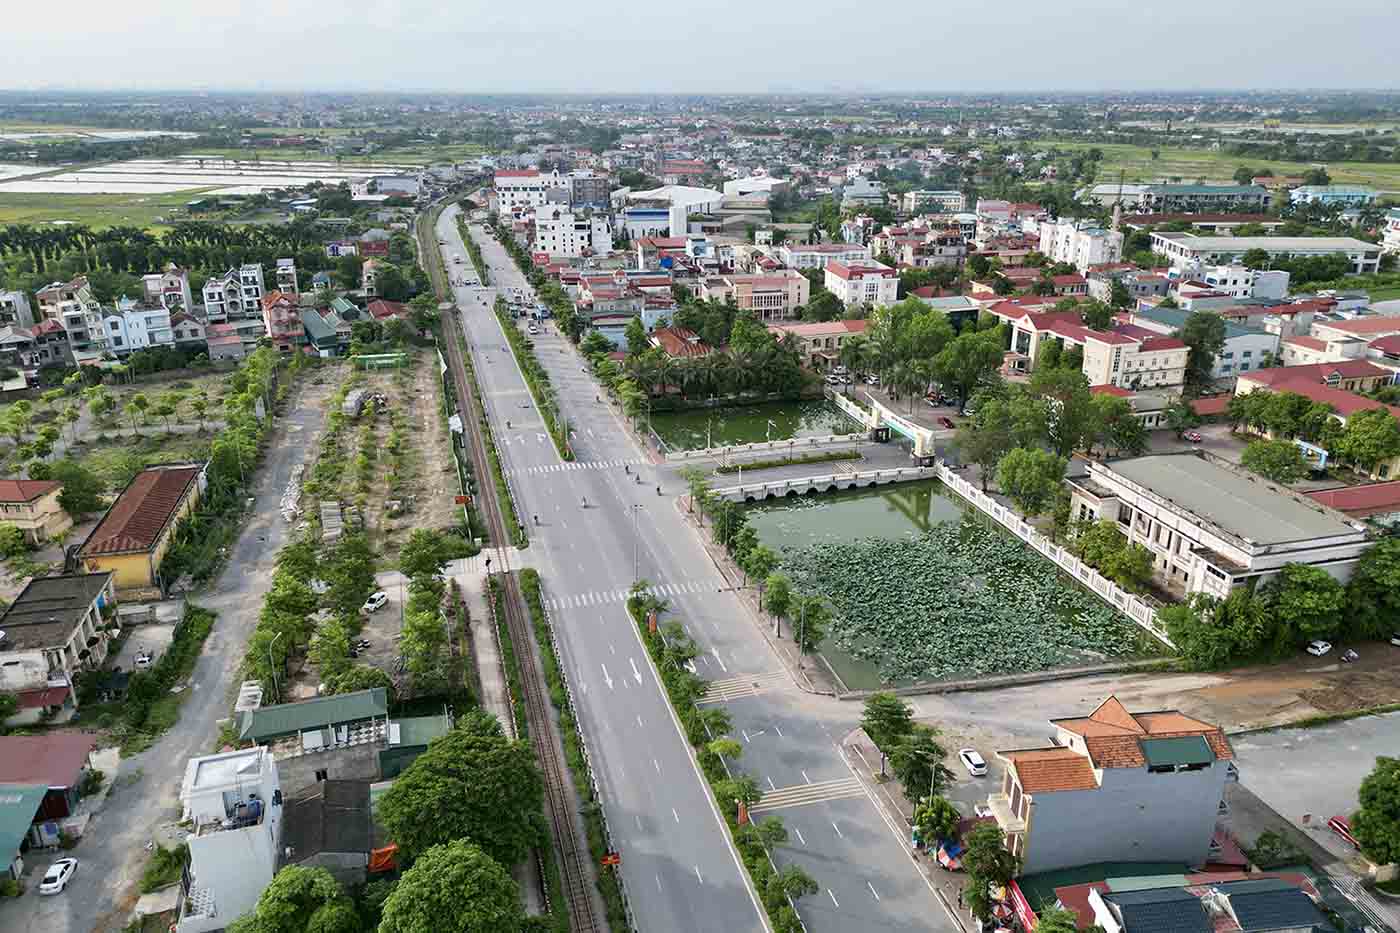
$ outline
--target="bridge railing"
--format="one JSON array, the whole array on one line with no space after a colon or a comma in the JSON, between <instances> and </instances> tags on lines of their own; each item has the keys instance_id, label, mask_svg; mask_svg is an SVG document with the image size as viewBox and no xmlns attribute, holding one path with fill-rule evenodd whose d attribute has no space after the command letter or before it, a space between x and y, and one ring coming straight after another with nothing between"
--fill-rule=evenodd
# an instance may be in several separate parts
<instances>
[{"instance_id":1,"label":"bridge railing","mask_svg":"<svg viewBox=\"0 0 1400 933\"><path fill-rule=\"evenodd\" d=\"M666 452L665 459L669 462L681 462L703 459L715 459L742 454L768 452L803 452L835 446L865 443L867 439L860 433L836 434L689 450Z\"/></svg>"},{"instance_id":2,"label":"bridge railing","mask_svg":"<svg viewBox=\"0 0 1400 933\"><path fill-rule=\"evenodd\" d=\"M936 467L908 467L900 468L849 473L835 473L809 477L747 484L715 489L714 494L719 498L741 502L750 497L761 501L771 494L781 498L789 493L803 494L807 492L824 490L833 485L839 490L920 480L937 476Z\"/></svg>"}]
</instances>

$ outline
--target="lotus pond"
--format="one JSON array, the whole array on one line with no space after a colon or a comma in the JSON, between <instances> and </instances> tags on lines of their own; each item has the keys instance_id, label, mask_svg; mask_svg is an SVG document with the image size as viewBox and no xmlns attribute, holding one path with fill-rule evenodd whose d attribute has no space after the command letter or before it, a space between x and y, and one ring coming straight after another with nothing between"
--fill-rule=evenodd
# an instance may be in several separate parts
<instances>
[{"instance_id":1,"label":"lotus pond","mask_svg":"<svg viewBox=\"0 0 1400 933\"><path fill-rule=\"evenodd\" d=\"M820 652L850 689L1000 674L1019 673L1158 653L1158 645L1130 621L1063 576L1056 567L936 483L930 481L753 506L748 518L762 542L781 552L783 567L799 589L824 595L833 609L833 624Z\"/></svg>"},{"instance_id":2,"label":"lotus pond","mask_svg":"<svg viewBox=\"0 0 1400 933\"><path fill-rule=\"evenodd\" d=\"M652 429L669 450L705 449L707 438L713 447L856 432L861 426L826 399L795 402L766 403L757 405L652 413Z\"/></svg>"}]
</instances>

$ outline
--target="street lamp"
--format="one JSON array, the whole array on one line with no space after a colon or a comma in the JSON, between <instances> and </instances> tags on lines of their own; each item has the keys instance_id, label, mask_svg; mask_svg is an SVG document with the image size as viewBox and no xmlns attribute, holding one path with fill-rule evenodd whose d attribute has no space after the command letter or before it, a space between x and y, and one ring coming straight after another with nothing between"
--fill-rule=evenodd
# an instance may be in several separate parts
<instances>
[{"instance_id":1,"label":"street lamp","mask_svg":"<svg viewBox=\"0 0 1400 933\"><path fill-rule=\"evenodd\" d=\"M276 667L273 656L273 648L278 640L284 633L280 631L270 640L268 651L270 670L273 679L274 693L280 703L280 690L277 683L276 671Z\"/></svg>"},{"instance_id":2,"label":"street lamp","mask_svg":"<svg viewBox=\"0 0 1400 933\"><path fill-rule=\"evenodd\" d=\"M771 442L771 430L776 427L775 423L772 419L768 419L765 435L765 442Z\"/></svg>"}]
</instances>

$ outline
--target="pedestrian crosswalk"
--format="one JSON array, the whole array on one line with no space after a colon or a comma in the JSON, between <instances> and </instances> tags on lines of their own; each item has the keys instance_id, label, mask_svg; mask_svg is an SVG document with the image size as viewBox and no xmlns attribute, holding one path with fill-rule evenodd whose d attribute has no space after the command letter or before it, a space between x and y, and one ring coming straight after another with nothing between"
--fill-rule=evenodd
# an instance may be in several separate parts
<instances>
[{"instance_id":1,"label":"pedestrian crosswalk","mask_svg":"<svg viewBox=\"0 0 1400 933\"><path fill-rule=\"evenodd\" d=\"M625 466L630 467L643 465L647 462L641 459L618 459L599 461L576 461L526 467L513 468L508 471L512 474L524 476L582 470L617 469Z\"/></svg>"},{"instance_id":2,"label":"pedestrian crosswalk","mask_svg":"<svg viewBox=\"0 0 1400 933\"><path fill-rule=\"evenodd\" d=\"M748 809L751 814L784 808L808 805L834 800L860 796L864 795L865 791L859 780L853 776L841 779L789 786L770 791Z\"/></svg>"},{"instance_id":3,"label":"pedestrian crosswalk","mask_svg":"<svg viewBox=\"0 0 1400 933\"><path fill-rule=\"evenodd\" d=\"M710 681L699 702L723 702L757 695L764 690L780 688L791 682L790 676L784 671L773 671L759 674L743 675L721 680Z\"/></svg>"},{"instance_id":4,"label":"pedestrian crosswalk","mask_svg":"<svg viewBox=\"0 0 1400 933\"><path fill-rule=\"evenodd\" d=\"M544 601L547 608L554 610L579 608L624 603L628 595L629 589L617 589L582 592L548 598ZM716 591L714 586L697 581L682 581L673 583L653 584L650 589L653 594L662 597L670 597Z\"/></svg>"}]
</instances>

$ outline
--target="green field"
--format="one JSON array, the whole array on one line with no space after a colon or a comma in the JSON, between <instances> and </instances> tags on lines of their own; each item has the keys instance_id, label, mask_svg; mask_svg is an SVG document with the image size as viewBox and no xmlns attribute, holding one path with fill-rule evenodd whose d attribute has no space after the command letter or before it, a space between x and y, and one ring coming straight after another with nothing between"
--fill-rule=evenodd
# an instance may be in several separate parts
<instances>
[{"instance_id":1,"label":"green field","mask_svg":"<svg viewBox=\"0 0 1400 933\"><path fill-rule=\"evenodd\" d=\"M475 144L462 144L446 145L425 144L378 150L368 155L350 154L342 155L340 161L344 166L360 163L384 163L427 164L431 162L472 158L483 154L484 148ZM335 162L335 156L319 150L268 147L210 148L193 149L187 154L211 155L251 162L255 151L260 161L289 161Z\"/></svg>"},{"instance_id":2,"label":"green field","mask_svg":"<svg viewBox=\"0 0 1400 933\"><path fill-rule=\"evenodd\" d=\"M82 224L95 228L130 225L160 230L176 208L180 209L178 216L184 218L183 207L209 188L187 190L170 194L76 194L0 193L0 224L43 224L57 221Z\"/></svg>"},{"instance_id":3,"label":"green field","mask_svg":"<svg viewBox=\"0 0 1400 933\"><path fill-rule=\"evenodd\" d=\"M1229 182L1235 170L1242 165L1258 168L1267 168L1280 175L1301 175L1315 164L1254 157L1239 157L1209 150L1161 147L1157 149L1158 157L1153 160L1151 147L1121 144L1066 142L1046 139L1034 141L1034 145L1069 150L1101 149L1104 154L1097 180L1101 183L1115 181L1121 169L1127 182L1152 181L1165 178L1179 178L1188 183L1200 180ZM1369 185L1387 193L1400 194L1400 163L1376 163L1336 162L1325 166L1334 183Z\"/></svg>"}]
</instances>

